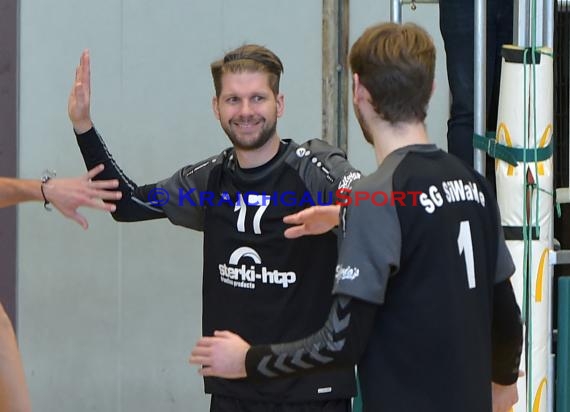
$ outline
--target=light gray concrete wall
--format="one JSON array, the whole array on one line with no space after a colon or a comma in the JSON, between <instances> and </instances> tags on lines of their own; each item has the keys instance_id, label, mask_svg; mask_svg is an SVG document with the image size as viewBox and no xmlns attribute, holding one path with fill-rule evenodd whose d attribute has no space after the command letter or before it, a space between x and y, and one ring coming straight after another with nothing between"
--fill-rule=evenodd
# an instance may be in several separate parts
<instances>
[{"instance_id":1,"label":"light gray concrete wall","mask_svg":"<svg viewBox=\"0 0 570 412\"><path fill-rule=\"evenodd\" d=\"M149 183L170 175L178 168L219 151L229 144L212 114L210 104L213 91L208 64L228 50L249 41L265 44L279 55L286 66L281 88L286 97L286 112L279 125L280 135L301 140L321 135L321 0L169 0L160 2L147 0L25 0L21 1L20 122L19 172L22 177L38 177L46 166L55 168L61 177L85 172L66 113L67 98L81 50L90 48L92 63L92 117L122 169L139 184ZM87 411L206 411L208 402L196 369L187 365L187 357L201 330L201 235L161 221L118 225L107 215L87 210L83 211L91 223L88 232L54 212L44 212L40 204L21 205L18 220L19 329L20 342L35 410L48 412ZM388 18L389 1L353 0L351 10L352 41L366 25ZM365 144L351 116L349 154L353 162L369 172L375 167L371 151ZM434 114L434 107L447 107L441 87L428 119L431 135L443 136L445 113ZM437 27L437 16L422 7L416 16Z\"/></svg>"}]
</instances>

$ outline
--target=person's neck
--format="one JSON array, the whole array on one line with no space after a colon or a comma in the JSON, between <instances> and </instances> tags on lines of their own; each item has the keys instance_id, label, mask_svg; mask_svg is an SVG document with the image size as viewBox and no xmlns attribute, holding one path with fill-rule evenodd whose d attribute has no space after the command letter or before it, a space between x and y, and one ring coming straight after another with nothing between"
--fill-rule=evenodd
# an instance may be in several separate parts
<instances>
[{"instance_id":1,"label":"person's neck","mask_svg":"<svg viewBox=\"0 0 570 412\"><path fill-rule=\"evenodd\" d=\"M258 167L263 165L270 161L279 151L280 139L276 133L260 148L248 150L245 149L235 148L235 152L239 166L243 169L248 169Z\"/></svg>"},{"instance_id":2,"label":"person's neck","mask_svg":"<svg viewBox=\"0 0 570 412\"><path fill-rule=\"evenodd\" d=\"M426 128L424 122L391 124L381 119L376 119L375 124L371 124L369 130L374 143L375 153L378 165L391 153L396 150L403 147L416 144L429 144Z\"/></svg>"}]
</instances>

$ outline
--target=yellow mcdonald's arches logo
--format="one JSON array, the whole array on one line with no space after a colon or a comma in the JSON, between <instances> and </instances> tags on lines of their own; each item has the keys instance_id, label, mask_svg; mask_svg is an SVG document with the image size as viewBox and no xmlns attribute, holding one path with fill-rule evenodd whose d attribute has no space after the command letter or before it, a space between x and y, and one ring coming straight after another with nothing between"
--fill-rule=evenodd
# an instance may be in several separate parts
<instances>
[{"instance_id":1,"label":"yellow mcdonald's arches logo","mask_svg":"<svg viewBox=\"0 0 570 412\"><path fill-rule=\"evenodd\" d=\"M544 270L548 263L549 249L545 248L541 255L540 262L538 267L535 290L535 302L541 302L543 297L543 290Z\"/></svg>"},{"instance_id":2,"label":"yellow mcdonald's arches logo","mask_svg":"<svg viewBox=\"0 0 570 412\"><path fill-rule=\"evenodd\" d=\"M548 124L543 133L540 140L539 145L540 148L544 148L550 140L549 137L551 137L552 133L552 125ZM539 162L537 167L538 169L538 174L541 176L545 175L544 174L544 162Z\"/></svg>"},{"instance_id":3,"label":"yellow mcdonald's arches logo","mask_svg":"<svg viewBox=\"0 0 570 412\"><path fill-rule=\"evenodd\" d=\"M542 394L545 390L545 389L547 382L546 378L543 378L539 385L534 399L532 412L540 412L540 406L541 402Z\"/></svg>"},{"instance_id":4,"label":"yellow mcdonald's arches logo","mask_svg":"<svg viewBox=\"0 0 570 412\"><path fill-rule=\"evenodd\" d=\"M496 137L497 142L502 143L503 139L505 145L509 147L513 147L509 129L505 123L501 122L497 128ZM514 176L514 166L508 164L507 171L507 176ZM495 165L497 171L499 164L499 160L496 160Z\"/></svg>"},{"instance_id":5,"label":"yellow mcdonald's arches logo","mask_svg":"<svg viewBox=\"0 0 570 412\"><path fill-rule=\"evenodd\" d=\"M504 139L504 144L509 147L513 147L512 141L509 129L505 123L501 122L497 129L496 135L496 139L500 144ZM545 129L540 139L538 147L543 148L549 143L552 133L552 124L548 124ZM539 162L537 166L539 176L544 176L544 162ZM513 176L514 174L515 167L509 164L508 163L507 172L507 176ZM496 160L496 170L498 169L499 161L500 160Z\"/></svg>"}]
</instances>

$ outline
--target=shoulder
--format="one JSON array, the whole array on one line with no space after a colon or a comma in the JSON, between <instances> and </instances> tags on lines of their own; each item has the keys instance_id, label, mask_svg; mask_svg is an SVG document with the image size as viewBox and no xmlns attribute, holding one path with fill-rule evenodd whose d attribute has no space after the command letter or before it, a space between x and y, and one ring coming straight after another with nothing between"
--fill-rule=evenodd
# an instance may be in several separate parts
<instances>
[{"instance_id":1,"label":"shoulder","mask_svg":"<svg viewBox=\"0 0 570 412\"><path fill-rule=\"evenodd\" d=\"M332 155L339 155L346 159L346 153L340 149L321 139L314 138L301 143L291 139L282 139L283 142L288 145L288 153L299 159L311 161L314 157L323 158Z\"/></svg>"},{"instance_id":2,"label":"shoulder","mask_svg":"<svg viewBox=\"0 0 570 412\"><path fill-rule=\"evenodd\" d=\"M219 166L223 166L226 162L232 158L232 149L227 149L222 152L205 159L183 167L184 168L179 169L179 173L181 176L188 177L198 174L200 175L207 174L212 171L215 167Z\"/></svg>"},{"instance_id":3,"label":"shoulder","mask_svg":"<svg viewBox=\"0 0 570 412\"><path fill-rule=\"evenodd\" d=\"M303 176L309 179L324 177L328 184L334 185L338 188L351 187L352 183L361 177L360 172L352 166L348 160L345 152L321 139L312 139L300 144L293 141L285 141L290 145L286 159L286 162L295 169Z\"/></svg>"},{"instance_id":4,"label":"shoulder","mask_svg":"<svg viewBox=\"0 0 570 412\"><path fill-rule=\"evenodd\" d=\"M207 183L211 174L216 168L224 166L227 162L232 152L229 148L218 154L185 166L177 170L171 177L159 182L162 185L166 187L198 187L203 188Z\"/></svg>"},{"instance_id":5,"label":"shoulder","mask_svg":"<svg viewBox=\"0 0 570 412\"><path fill-rule=\"evenodd\" d=\"M300 144L295 144L298 146L297 150L301 152L309 150L313 155L324 155L337 154L342 156L346 158L346 153L339 148L330 144L324 140L315 138L306 141Z\"/></svg>"}]
</instances>

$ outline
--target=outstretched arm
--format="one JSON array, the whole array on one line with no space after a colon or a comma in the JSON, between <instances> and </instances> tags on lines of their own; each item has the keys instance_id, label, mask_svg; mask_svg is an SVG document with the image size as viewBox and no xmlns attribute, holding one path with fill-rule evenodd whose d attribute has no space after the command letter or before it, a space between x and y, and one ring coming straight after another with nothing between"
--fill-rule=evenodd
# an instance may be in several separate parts
<instances>
[{"instance_id":1,"label":"outstretched arm","mask_svg":"<svg viewBox=\"0 0 570 412\"><path fill-rule=\"evenodd\" d=\"M204 376L214 376L231 379L247 377L258 379L293 376L315 372L327 368L339 367L355 364L363 353L372 329L377 306L373 304L344 296L337 296L334 300L329 317L323 328L307 338L290 343L254 346L252 347L239 336L227 331L215 332L214 337L202 337L191 352L190 363L202 366L198 373Z\"/></svg>"},{"instance_id":2,"label":"outstretched arm","mask_svg":"<svg viewBox=\"0 0 570 412\"><path fill-rule=\"evenodd\" d=\"M340 205L330 205L326 206L314 206L304 209L297 213L283 217L283 222L287 224L292 224L293 226L285 230L284 234L286 238L292 239L307 235L317 235L325 233L331 230L339 224Z\"/></svg>"},{"instance_id":3,"label":"outstretched arm","mask_svg":"<svg viewBox=\"0 0 570 412\"><path fill-rule=\"evenodd\" d=\"M54 178L43 184L43 193L48 201L65 216L75 221L87 230L88 224L87 220L76 210L81 206L112 212L116 209L113 203L103 201L114 201L121 198L121 191L110 190L118 187L118 180L109 180L91 181L104 169L104 165L98 165L83 176L72 178ZM0 207L10 206L25 201L43 201L41 180L33 180L10 178L0 178Z\"/></svg>"}]
</instances>

